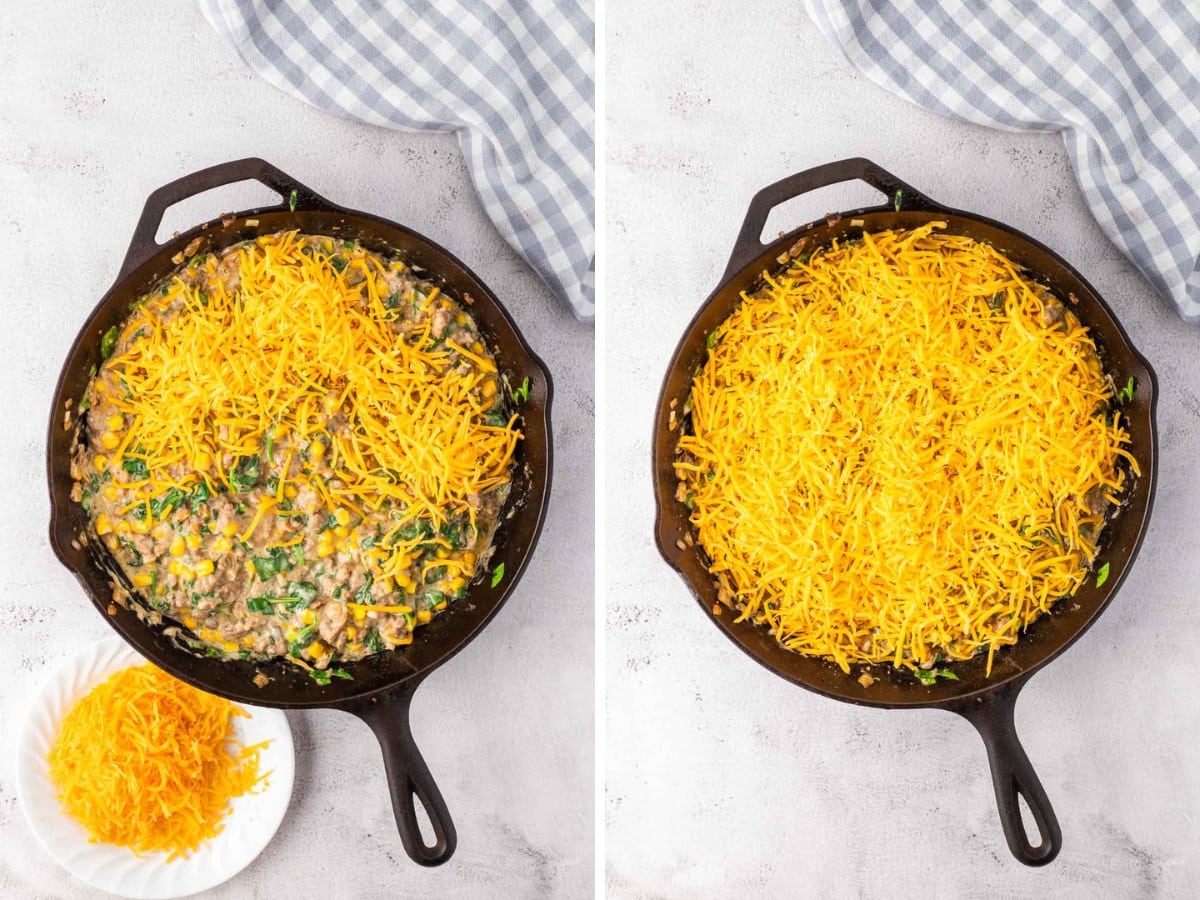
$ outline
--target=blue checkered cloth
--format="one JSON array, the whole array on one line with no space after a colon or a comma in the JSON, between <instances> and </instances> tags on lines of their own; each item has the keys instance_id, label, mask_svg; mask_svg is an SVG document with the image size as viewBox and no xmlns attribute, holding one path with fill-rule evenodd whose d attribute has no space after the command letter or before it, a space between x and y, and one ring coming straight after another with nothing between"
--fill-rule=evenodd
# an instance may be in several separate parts
<instances>
[{"instance_id":1,"label":"blue checkered cloth","mask_svg":"<svg viewBox=\"0 0 1200 900\"><path fill-rule=\"evenodd\" d=\"M203 13L222 38L251 69L273 85L321 109L380 126L417 131L456 131L471 176L487 213L503 235L582 321L594 318L594 18L586 0L242 0L199 0Z\"/></svg>"},{"instance_id":2,"label":"blue checkered cloth","mask_svg":"<svg viewBox=\"0 0 1200 900\"><path fill-rule=\"evenodd\" d=\"M1084 197L1104 230L1188 322L1200 322L1200 11L1198 4L1181 0L1021 0L805 0L808 14L849 63L874 82L932 111L1007 130L1061 131Z\"/></svg>"}]
</instances>

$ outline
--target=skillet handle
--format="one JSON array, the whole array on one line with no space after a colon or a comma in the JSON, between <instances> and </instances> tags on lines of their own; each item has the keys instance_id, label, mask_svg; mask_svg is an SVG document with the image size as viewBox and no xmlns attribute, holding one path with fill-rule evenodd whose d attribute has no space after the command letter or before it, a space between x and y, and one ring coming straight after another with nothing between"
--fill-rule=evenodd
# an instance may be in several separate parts
<instances>
[{"instance_id":1,"label":"skillet handle","mask_svg":"<svg viewBox=\"0 0 1200 900\"><path fill-rule=\"evenodd\" d=\"M1052 861L1062 849L1062 834L1055 814L1044 789L1017 736L1014 720L1016 700L1024 681L1002 687L994 693L955 707L954 711L968 719L980 734L986 747L1002 826L1011 852L1021 862L1030 866L1042 866ZM1022 819L1019 798L1024 798L1040 833L1039 844L1032 844Z\"/></svg>"},{"instance_id":2,"label":"skillet handle","mask_svg":"<svg viewBox=\"0 0 1200 900\"><path fill-rule=\"evenodd\" d=\"M173 205L191 197L215 188L247 180L255 180L279 193L282 199L281 205L266 209L290 209L291 193L296 191L296 209L337 210L336 206L281 170L260 158L247 158L217 165L188 174L155 190L148 198L133 234L128 251L121 266L117 281L121 281L162 248L155 238L165 212Z\"/></svg>"},{"instance_id":3,"label":"skillet handle","mask_svg":"<svg viewBox=\"0 0 1200 900\"><path fill-rule=\"evenodd\" d=\"M341 707L365 721L375 734L381 746L395 818L402 843L408 856L421 865L433 867L447 862L455 851L457 843L456 830L444 800L414 740L410 725L410 706L413 695L420 682L410 680L399 687ZM432 846L426 844L417 820L416 805L418 801L423 805L432 826L435 840Z\"/></svg>"},{"instance_id":4,"label":"skillet handle","mask_svg":"<svg viewBox=\"0 0 1200 900\"><path fill-rule=\"evenodd\" d=\"M771 210L782 203L817 189L853 180L862 181L886 194L887 202L876 209L945 211L948 210L871 161L864 158L852 158L826 164L791 175L758 191L751 201L728 264L721 281L725 282L759 256L766 245L760 239Z\"/></svg>"}]
</instances>

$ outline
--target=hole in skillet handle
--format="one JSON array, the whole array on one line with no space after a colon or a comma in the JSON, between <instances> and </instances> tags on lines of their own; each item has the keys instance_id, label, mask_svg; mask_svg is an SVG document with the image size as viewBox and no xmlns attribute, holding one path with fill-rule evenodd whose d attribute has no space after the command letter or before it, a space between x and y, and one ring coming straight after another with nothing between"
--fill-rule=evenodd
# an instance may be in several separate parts
<instances>
[{"instance_id":1,"label":"hole in skillet handle","mask_svg":"<svg viewBox=\"0 0 1200 900\"><path fill-rule=\"evenodd\" d=\"M1025 679L1020 679L948 708L969 720L980 734L986 748L1001 822L1009 848L1015 858L1028 866L1042 866L1055 859L1062 848L1062 835L1056 816L1044 789L1017 736L1014 720L1015 702ZM1037 845L1032 842L1022 814L1022 800L1036 826Z\"/></svg>"},{"instance_id":2,"label":"hole in skillet handle","mask_svg":"<svg viewBox=\"0 0 1200 900\"><path fill-rule=\"evenodd\" d=\"M421 678L413 678L394 688L338 706L363 720L373 731L380 744L396 823L405 852L416 863L430 867L442 865L452 857L458 844L456 830L441 793L413 738L410 725L410 708L413 695ZM417 806L419 801L434 837L433 843L428 843L423 835Z\"/></svg>"},{"instance_id":3,"label":"hole in skillet handle","mask_svg":"<svg viewBox=\"0 0 1200 900\"><path fill-rule=\"evenodd\" d=\"M156 238L165 213L173 206L192 197L220 187L246 181L256 181L277 193L282 201L277 208L294 211L298 209L338 210L339 208L278 168L259 158L246 158L206 168L184 176L157 189L148 197L131 239L129 248L120 268L116 281L120 283L162 248Z\"/></svg>"},{"instance_id":4,"label":"hole in skillet handle","mask_svg":"<svg viewBox=\"0 0 1200 900\"><path fill-rule=\"evenodd\" d=\"M861 181L880 191L887 201L875 209L912 210L925 210L948 212L947 208L937 203L873 162L864 158L851 158L830 163L797 173L761 189L751 201L721 281L726 282L752 262L761 254L765 245L761 239L770 213L777 206L812 191L853 180Z\"/></svg>"}]
</instances>

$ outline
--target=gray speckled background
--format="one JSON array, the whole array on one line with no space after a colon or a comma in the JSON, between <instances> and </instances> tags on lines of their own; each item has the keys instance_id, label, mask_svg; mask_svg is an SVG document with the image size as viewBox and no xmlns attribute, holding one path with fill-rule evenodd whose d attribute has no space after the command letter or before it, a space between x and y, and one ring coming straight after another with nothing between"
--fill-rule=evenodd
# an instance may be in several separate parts
<instances>
[{"instance_id":1,"label":"gray speckled background","mask_svg":"<svg viewBox=\"0 0 1200 900\"><path fill-rule=\"evenodd\" d=\"M1200 893L1200 659L1187 649L1200 641L1197 585L1200 580L1200 354L1200 330L1181 324L1102 234L1087 212L1057 136L1000 133L938 118L893 97L841 66L794 1L672 4L611 0L607 7L608 261L607 405L612 419L603 443L610 483L623 485L608 498L607 780L607 881L612 898L708 897L1192 897ZM1093 629L1066 655L1031 681L1017 708L1017 728L1054 804L1064 833L1064 851L1047 869L1029 871L1010 858L997 818L982 744L967 722L946 713L870 711L828 701L789 685L745 657L705 621L679 578L660 561L653 546L649 446L654 397L677 336L720 277L749 199L757 189L796 170L864 154L940 201L1002 220L1045 241L1084 273L1110 302L1162 381L1160 491L1145 547L1125 587ZM831 190L782 217L774 231L870 201L872 190L858 186Z\"/></svg>"},{"instance_id":2,"label":"gray speckled background","mask_svg":"<svg viewBox=\"0 0 1200 900\"><path fill-rule=\"evenodd\" d=\"M159 185L208 164L260 154L336 202L400 220L451 249L495 289L553 373L556 466L550 518L530 569L506 608L471 646L426 682L413 705L415 731L458 824L459 851L446 867L428 871L406 861L395 830L377 745L365 725L342 713L319 711L290 714L297 747L297 783L290 810L276 838L252 866L212 897L590 897L593 874L593 604L593 355L591 330L576 323L493 229L475 198L454 137L384 131L320 114L257 80L228 54L192 5L137 2L29 4L0 21L0 245L4 342L0 493L6 536L0 544L0 619L6 623L0 694L0 897L88 897L36 843L13 796L12 750L28 698L59 660L110 632L48 548L43 439L50 395L65 352L83 319L112 281L146 196ZM176 209L167 230L272 198L263 188L235 189Z\"/></svg>"}]
</instances>

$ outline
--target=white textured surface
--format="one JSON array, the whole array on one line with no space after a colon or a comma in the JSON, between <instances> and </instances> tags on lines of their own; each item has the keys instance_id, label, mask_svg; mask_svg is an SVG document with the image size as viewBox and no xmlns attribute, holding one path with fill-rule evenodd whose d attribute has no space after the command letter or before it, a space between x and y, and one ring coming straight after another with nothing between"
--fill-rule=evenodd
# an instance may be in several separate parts
<instances>
[{"instance_id":1,"label":"white textured surface","mask_svg":"<svg viewBox=\"0 0 1200 900\"><path fill-rule=\"evenodd\" d=\"M391 814L378 745L365 725L345 714L321 710L290 715L298 756L292 805L278 834L254 864L211 897L589 897L592 883L592 331L575 322L484 218L452 136L399 134L335 119L287 98L232 61L192 5L151 2L68 3L61 0L0 17L0 62L6 81L0 96L0 268L4 282L3 437L0 441L0 509L7 533L0 545L0 618L6 623L0 696L0 897L71 898L93 895L42 852L17 809L12 772L16 728L32 691L61 660L109 631L48 548L43 439L50 395L66 350L84 316L111 283L147 194L159 185L204 165L259 154L334 201L406 223L451 249L496 290L554 376L555 467L552 503L543 539L516 594L476 642L425 682L413 703L414 731L457 823L460 848L442 869L422 870L404 856ZM191 205L190 224L263 195L260 188Z\"/></svg>"},{"instance_id":2,"label":"white textured surface","mask_svg":"<svg viewBox=\"0 0 1200 900\"><path fill-rule=\"evenodd\" d=\"M610 481L625 488L609 499L607 686L607 880L612 898L823 897L1194 897L1200 891L1200 660L1192 649L1200 639L1199 580L1200 330L1180 324L1089 218L1057 136L1000 133L937 118L883 92L840 65L793 1L673 4L612 0L608 5L608 300L606 394L612 421L603 445ZM939 201L1003 220L1043 240L1077 266L1110 302L1160 377L1161 486L1145 547L1126 585L1106 613L1076 647L1031 681L1017 707L1017 726L1058 814L1065 840L1060 858L1044 870L1027 870L1011 859L999 827L982 744L966 722L947 713L871 711L826 700L793 687L748 659L706 622L678 577L658 557L652 542L649 440L654 398L675 340L720 277L749 199L757 189L794 171L856 154L868 156ZM871 196L862 190L831 191L780 224L789 228Z\"/></svg>"},{"instance_id":3,"label":"white textured surface","mask_svg":"<svg viewBox=\"0 0 1200 900\"><path fill-rule=\"evenodd\" d=\"M90 841L87 829L63 811L49 772L48 757L67 713L84 696L115 672L144 663L144 659L116 635L94 642L55 670L39 691L23 724L17 756L17 789L26 818L47 852L79 879L102 890L133 898L172 898L188 896L220 884L241 871L260 854L275 833L289 805L295 773L293 741L285 713L279 710L241 706L249 715L234 718L234 736L244 747L262 743L259 772L269 773L264 787L234 800L220 832L188 856L168 863L165 853L137 855L126 848Z\"/></svg>"}]
</instances>

